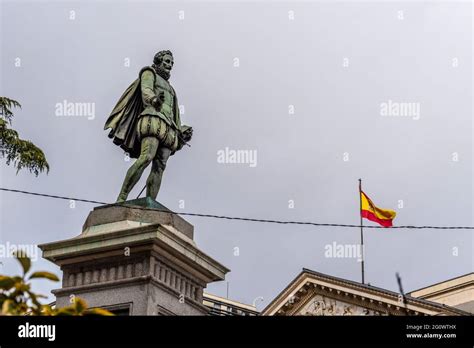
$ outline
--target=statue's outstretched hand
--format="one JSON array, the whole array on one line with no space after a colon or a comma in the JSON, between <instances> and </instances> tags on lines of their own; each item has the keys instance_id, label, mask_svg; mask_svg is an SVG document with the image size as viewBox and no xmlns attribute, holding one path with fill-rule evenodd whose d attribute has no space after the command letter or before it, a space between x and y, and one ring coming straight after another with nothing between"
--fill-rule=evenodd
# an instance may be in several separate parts
<instances>
[{"instance_id":1,"label":"statue's outstretched hand","mask_svg":"<svg viewBox=\"0 0 474 348\"><path fill-rule=\"evenodd\" d=\"M191 140L193 133L193 129L194 128L190 127L189 128L185 130L182 134L183 141L185 142L189 142Z\"/></svg>"}]
</instances>

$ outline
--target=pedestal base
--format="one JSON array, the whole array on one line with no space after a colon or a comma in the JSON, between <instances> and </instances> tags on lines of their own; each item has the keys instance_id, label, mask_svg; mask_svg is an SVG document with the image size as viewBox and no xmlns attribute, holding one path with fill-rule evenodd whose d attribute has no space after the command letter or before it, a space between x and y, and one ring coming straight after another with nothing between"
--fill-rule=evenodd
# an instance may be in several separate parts
<instances>
[{"instance_id":1,"label":"pedestal base","mask_svg":"<svg viewBox=\"0 0 474 348\"><path fill-rule=\"evenodd\" d=\"M223 280L228 269L199 250L193 240L193 226L157 202L148 198L111 205L96 207L89 215L79 236L71 239L40 245L44 257L60 266L63 273L62 289L52 291L57 297L56 306L61 307L69 305L72 297L77 296L84 299L90 307L103 307L119 314L142 315L205 315L209 310L202 304L203 290L210 282Z\"/></svg>"}]
</instances>

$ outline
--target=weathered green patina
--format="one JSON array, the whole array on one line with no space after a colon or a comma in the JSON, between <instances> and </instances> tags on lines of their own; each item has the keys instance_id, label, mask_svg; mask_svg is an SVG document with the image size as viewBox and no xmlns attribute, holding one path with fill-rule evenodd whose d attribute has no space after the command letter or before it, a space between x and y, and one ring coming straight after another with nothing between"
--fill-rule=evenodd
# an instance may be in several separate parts
<instances>
[{"instance_id":1,"label":"weathered green patina","mask_svg":"<svg viewBox=\"0 0 474 348\"><path fill-rule=\"evenodd\" d=\"M125 202L129 193L139 180L147 166L152 163L151 171L146 183L146 196L155 200L162 182L162 177L168 158L183 147L192 138L193 128L181 124L179 109L176 93L168 81L174 62L172 53L168 51L160 51L155 55L152 66L142 68L139 76L127 89L121 97L106 122L104 129L111 129L108 136L113 139L114 143L127 152L131 158L138 158L128 170L116 202Z\"/></svg>"}]
</instances>

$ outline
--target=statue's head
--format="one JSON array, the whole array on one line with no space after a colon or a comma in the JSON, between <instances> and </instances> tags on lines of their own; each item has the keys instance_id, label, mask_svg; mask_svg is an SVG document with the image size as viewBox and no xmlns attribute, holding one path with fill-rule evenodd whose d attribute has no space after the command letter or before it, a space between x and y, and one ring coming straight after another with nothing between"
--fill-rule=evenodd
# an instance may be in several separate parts
<instances>
[{"instance_id":1,"label":"statue's head","mask_svg":"<svg viewBox=\"0 0 474 348\"><path fill-rule=\"evenodd\" d=\"M158 52L154 57L153 63L153 67L160 76L167 80L169 79L172 68L174 64L173 56L171 51L167 50L165 50Z\"/></svg>"}]
</instances>

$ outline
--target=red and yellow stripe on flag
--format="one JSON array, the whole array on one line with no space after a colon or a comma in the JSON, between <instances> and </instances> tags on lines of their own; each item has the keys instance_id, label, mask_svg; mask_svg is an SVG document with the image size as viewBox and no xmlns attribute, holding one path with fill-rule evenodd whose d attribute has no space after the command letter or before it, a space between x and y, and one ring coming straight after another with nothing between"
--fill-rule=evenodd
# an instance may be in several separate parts
<instances>
[{"instance_id":1,"label":"red and yellow stripe on flag","mask_svg":"<svg viewBox=\"0 0 474 348\"><path fill-rule=\"evenodd\" d=\"M369 197L362 191L360 191L361 199L361 216L369 220L377 223L384 227L392 227L392 220L396 217L396 212L391 210L383 209L376 207Z\"/></svg>"}]
</instances>

